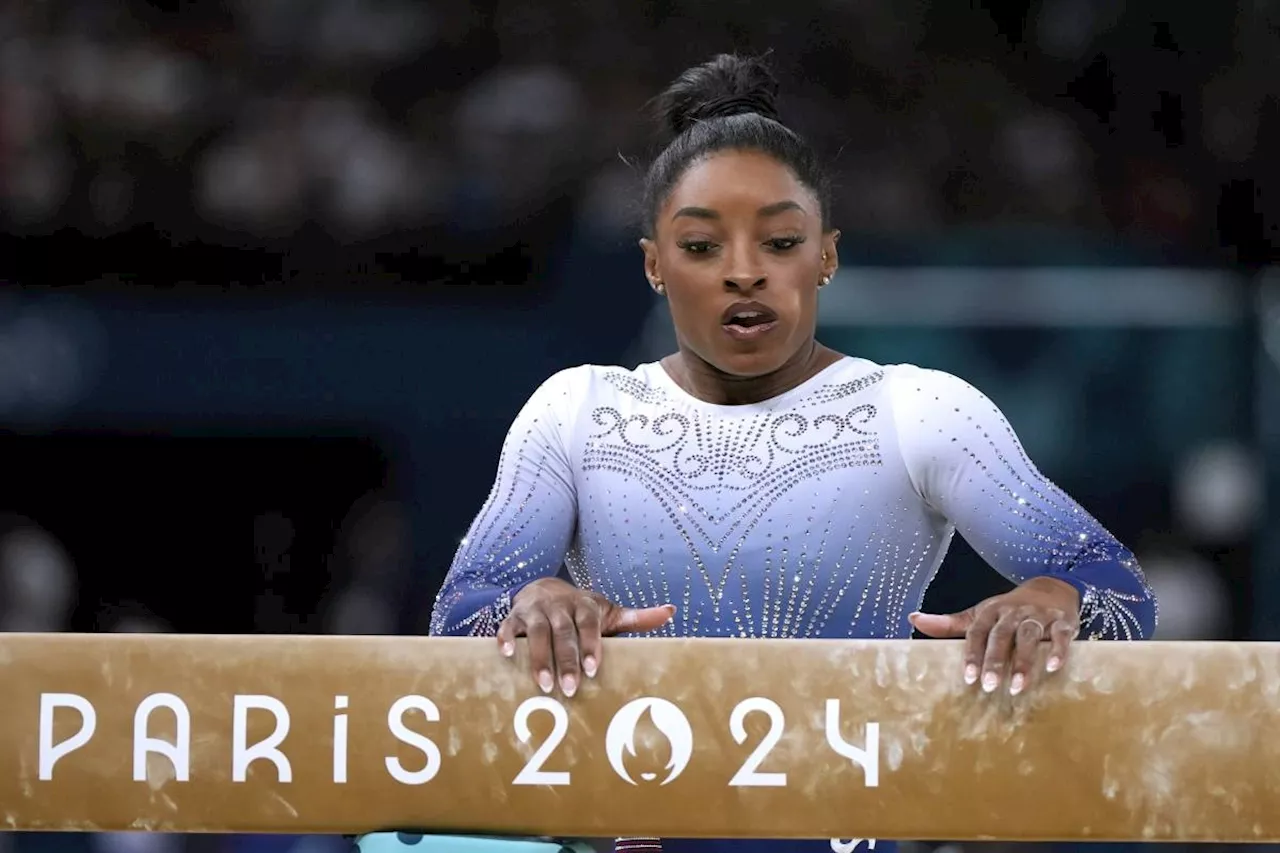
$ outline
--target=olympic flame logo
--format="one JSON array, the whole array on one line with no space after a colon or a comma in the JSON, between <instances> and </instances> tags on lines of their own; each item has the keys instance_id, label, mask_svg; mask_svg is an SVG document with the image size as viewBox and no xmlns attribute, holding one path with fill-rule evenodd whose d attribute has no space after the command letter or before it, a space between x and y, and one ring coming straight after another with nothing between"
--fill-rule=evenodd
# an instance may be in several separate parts
<instances>
[{"instance_id":1,"label":"olympic flame logo","mask_svg":"<svg viewBox=\"0 0 1280 853\"><path fill-rule=\"evenodd\" d=\"M686 768L692 755L693 737L689 720L677 706L666 700L654 697L644 697L632 701L623 706L612 720L606 733L606 753L609 763L617 774L628 783L636 785L625 766L624 751L633 758L637 756L636 735L641 719L648 714L654 726L670 745L670 758L666 766L667 776L660 784L665 785L677 778ZM641 778L649 782L657 776L652 773L641 773Z\"/></svg>"}]
</instances>

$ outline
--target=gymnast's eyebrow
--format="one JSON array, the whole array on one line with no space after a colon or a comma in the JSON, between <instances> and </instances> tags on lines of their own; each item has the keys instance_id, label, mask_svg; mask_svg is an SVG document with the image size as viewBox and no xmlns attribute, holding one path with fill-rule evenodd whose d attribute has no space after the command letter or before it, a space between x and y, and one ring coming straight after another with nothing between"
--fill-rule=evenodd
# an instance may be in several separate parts
<instances>
[{"instance_id":1,"label":"gymnast's eyebrow","mask_svg":"<svg viewBox=\"0 0 1280 853\"><path fill-rule=\"evenodd\" d=\"M757 215L761 217L775 216L781 213L794 210L805 212L804 208L799 203L792 200L784 200L763 206L757 211ZM673 220L682 216L686 216L694 218L713 220L717 220L721 217L718 212L709 208L694 206L681 207L672 217Z\"/></svg>"}]
</instances>

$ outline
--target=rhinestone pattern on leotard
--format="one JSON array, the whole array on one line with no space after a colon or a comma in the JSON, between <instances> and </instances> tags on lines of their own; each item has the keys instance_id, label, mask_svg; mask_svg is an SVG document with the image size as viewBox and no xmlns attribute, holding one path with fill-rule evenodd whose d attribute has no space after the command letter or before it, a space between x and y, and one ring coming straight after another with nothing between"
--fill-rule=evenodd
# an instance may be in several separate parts
<instances>
[{"instance_id":1,"label":"rhinestone pattern on leotard","mask_svg":"<svg viewBox=\"0 0 1280 853\"><path fill-rule=\"evenodd\" d=\"M790 507L776 513L777 505L805 482L837 471L882 464L874 404L862 402L839 403L881 380L881 373L850 382L819 387L790 406L739 417L727 417L685 406L623 374L605 375L625 397L659 408L660 414L600 405L591 414L592 429L580 457L584 479L601 481L605 511L613 501L611 480L621 482L630 502L645 501L665 516L673 545L639 567L638 578L591 572L591 543L570 562L575 578L614 600L658 603L671 589L671 568L677 569L681 596L677 620L665 631L682 635L700 635L706 620L716 624L714 633L744 636L804 636L799 617L801 602L840 602L854 572L821 572L822 561L811 556L806 548L818 533L817 553L834 532L829 522L823 531L812 529L821 514L811 505L800 518ZM580 506L585 529L608 529L611 519L599 516L601 501ZM763 596L756 602L745 581L757 575L763 579ZM778 545L764 544L763 555L748 545L754 536L771 543L776 534ZM813 629L825 623L821 605L809 621ZM726 607L726 594L738 593Z\"/></svg>"},{"instance_id":2,"label":"rhinestone pattern on leotard","mask_svg":"<svg viewBox=\"0 0 1280 853\"><path fill-rule=\"evenodd\" d=\"M1154 618L1153 598L1131 553L1032 465L1003 416L988 399L953 376L906 366L883 367L848 358L788 394L750 407L710 406L688 398L650 364L636 370L588 367L567 371L545 384L520 414L505 445L494 489L459 551L433 614L432 633L491 634L509 609L511 589L566 568L575 583L631 607L674 603L678 614L658 635L770 637L908 637L907 613L918 607L956 529L986 560L1012 580L1104 565L1116 581L1104 586L1083 582L1082 620L1087 636L1123 639L1145 636Z\"/></svg>"}]
</instances>

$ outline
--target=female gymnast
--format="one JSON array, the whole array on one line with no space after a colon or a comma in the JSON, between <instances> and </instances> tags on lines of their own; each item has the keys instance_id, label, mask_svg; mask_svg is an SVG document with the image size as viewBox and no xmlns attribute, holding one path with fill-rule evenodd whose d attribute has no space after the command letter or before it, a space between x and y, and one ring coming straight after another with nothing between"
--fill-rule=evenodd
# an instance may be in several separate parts
<instances>
[{"instance_id":1,"label":"female gymnast","mask_svg":"<svg viewBox=\"0 0 1280 853\"><path fill-rule=\"evenodd\" d=\"M526 636L537 685L570 696L603 665L601 636L626 634L690 637L909 638L914 627L928 637L965 639L959 678L981 691L1022 691L1044 643L1046 671L1060 670L1074 638L1143 639L1155 630L1156 600L1132 554L1080 506L1036 470L1001 411L978 390L950 373L906 364L882 365L831 350L815 339L818 294L836 272L838 232L830 222L827 185L812 149L778 119L775 78L761 60L723 55L683 73L658 100L672 139L647 171L643 272L669 305L679 351L634 369L586 364L554 374L532 394L508 432L491 492L458 550L434 607L431 634L495 636L502 655L513 655L515 637ZM956 531L1015 587L955 615L917 613ZM829 843L663 839L665 852L831 850Z\"/></svg>"}]
</instances>

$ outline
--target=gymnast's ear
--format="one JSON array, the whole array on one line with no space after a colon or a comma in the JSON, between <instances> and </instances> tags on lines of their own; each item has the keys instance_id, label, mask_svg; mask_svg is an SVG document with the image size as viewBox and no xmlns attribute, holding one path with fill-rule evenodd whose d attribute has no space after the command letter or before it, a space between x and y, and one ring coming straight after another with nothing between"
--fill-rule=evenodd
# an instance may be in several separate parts
<instances>
[{"instance_id":1,"label":"gymnast's ear","mask_svg":"<svg viewBox=\"0 0 1280 853\"><path fill-rule=\"evenodd\" d=\"M639 244L644 255L644 273L651 286L657 289L662 281L656 242L646 237L640 239Z\"/></svg>"}]
</instances>

